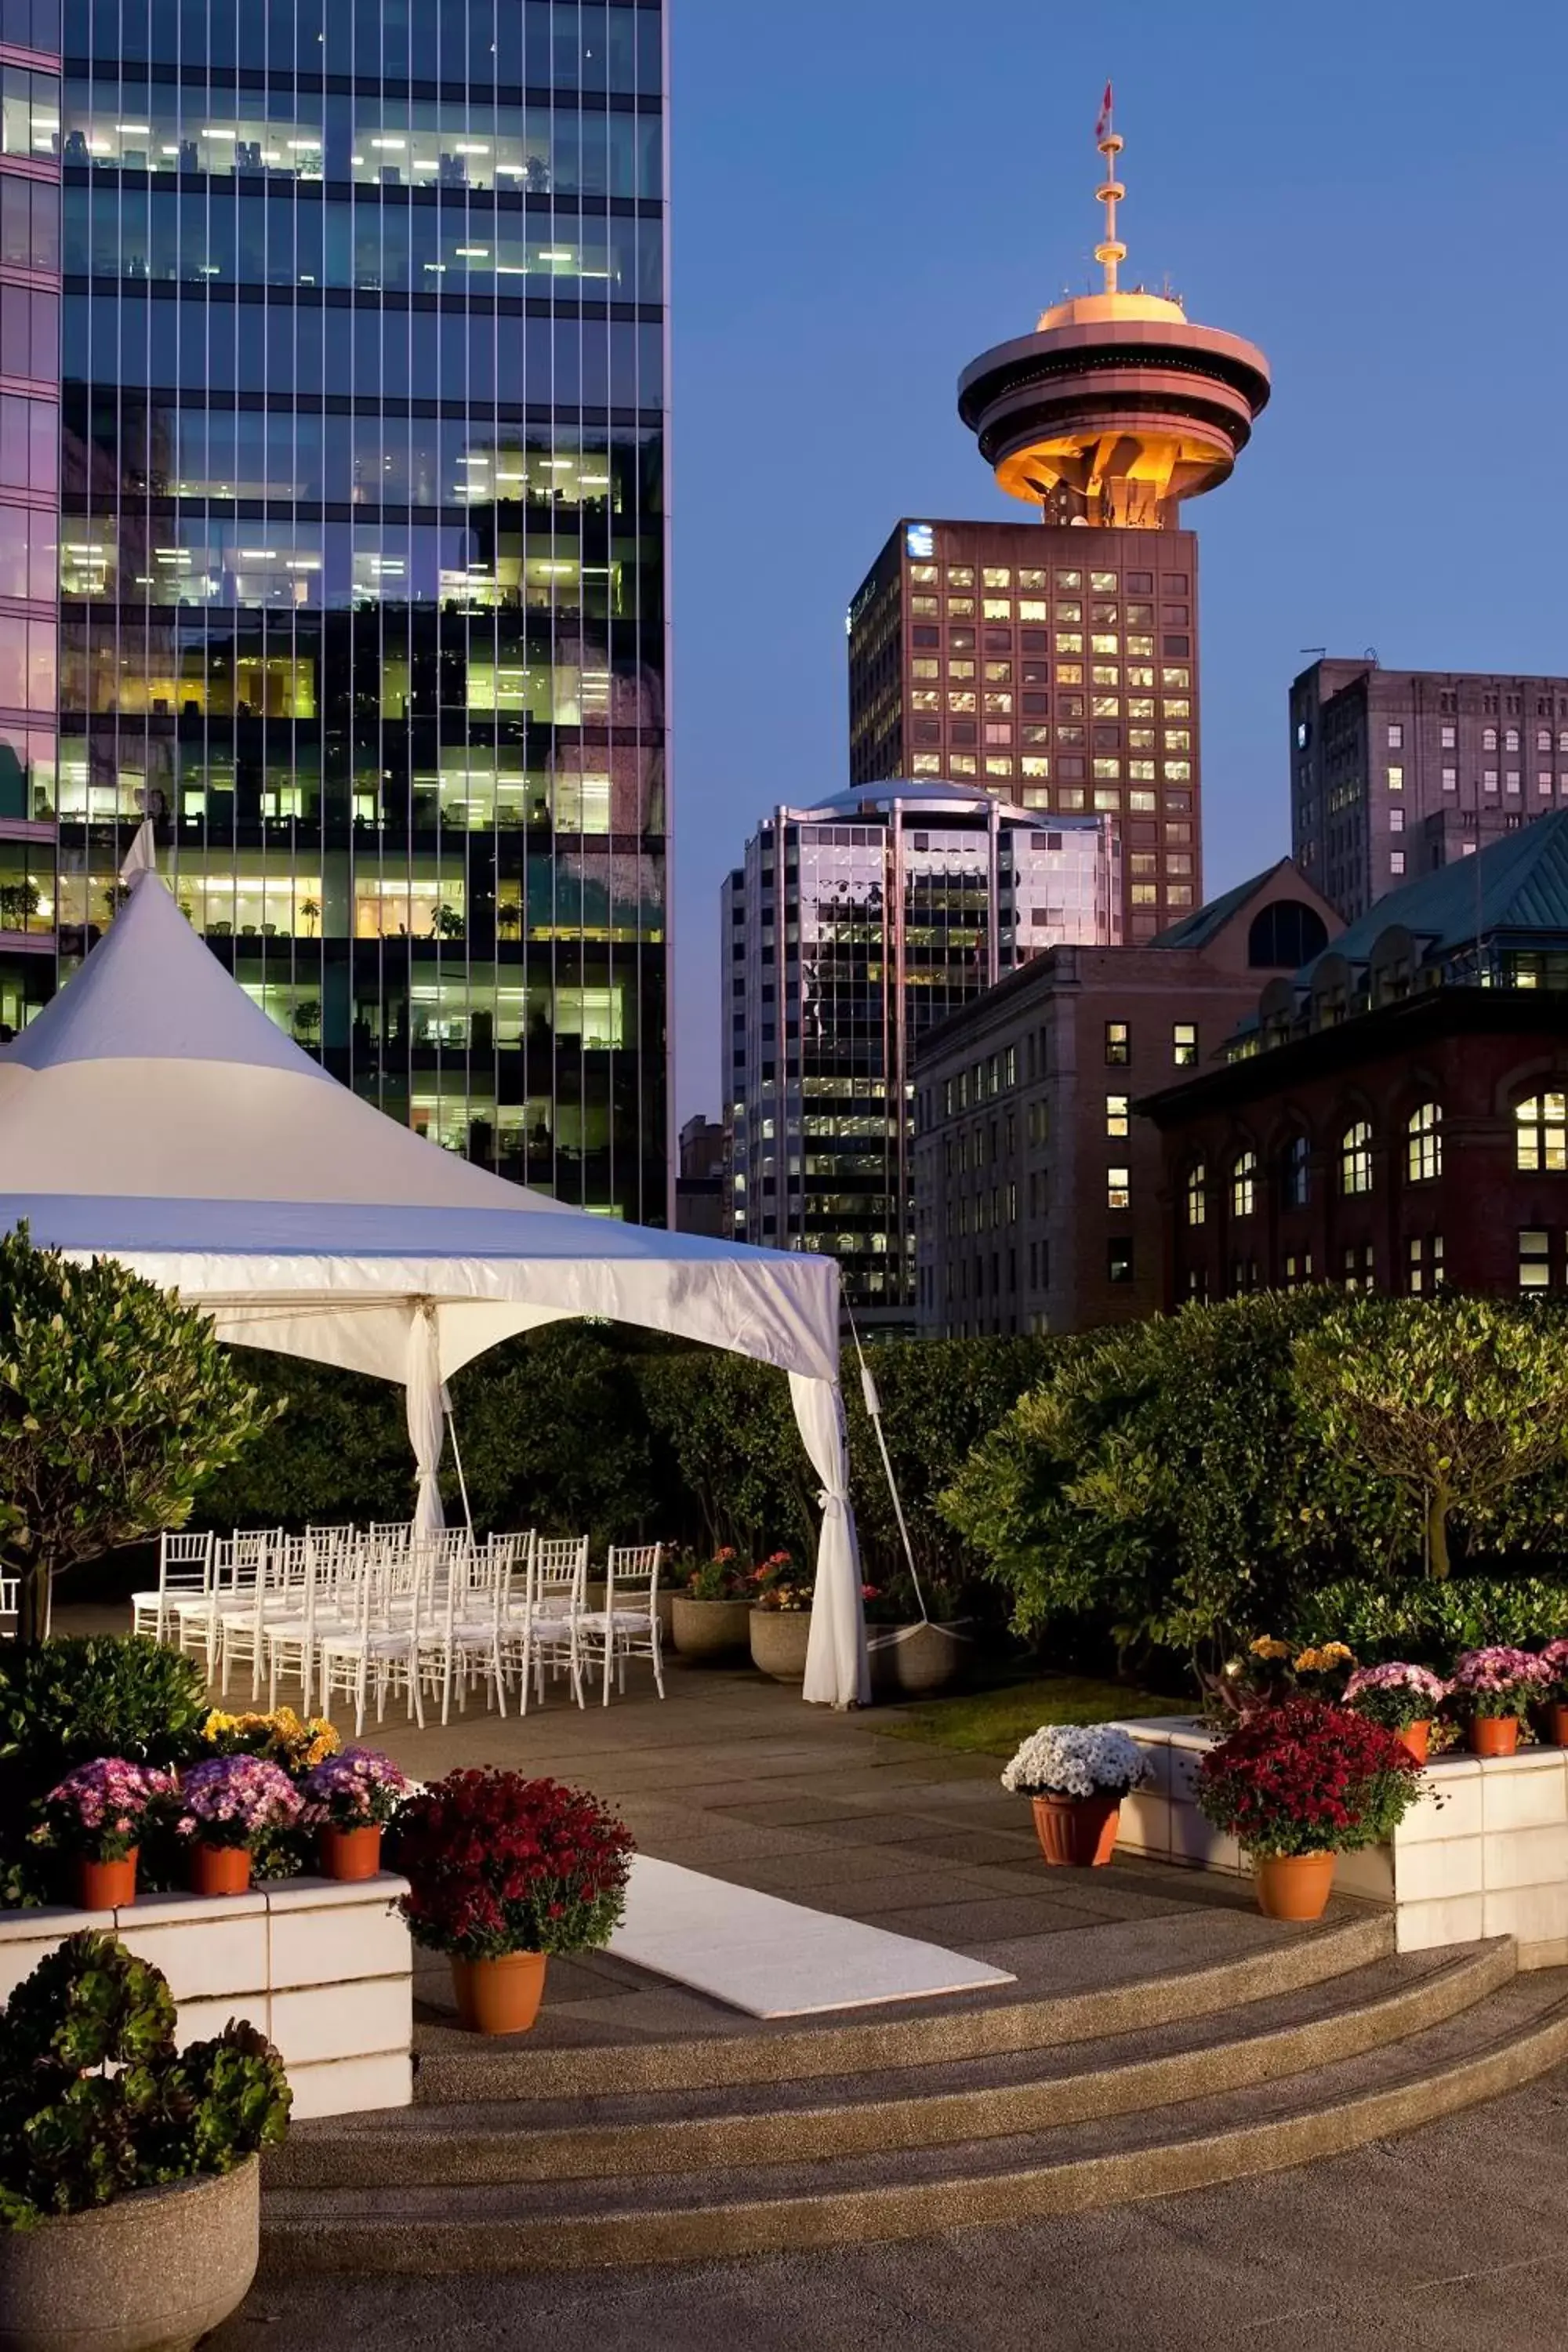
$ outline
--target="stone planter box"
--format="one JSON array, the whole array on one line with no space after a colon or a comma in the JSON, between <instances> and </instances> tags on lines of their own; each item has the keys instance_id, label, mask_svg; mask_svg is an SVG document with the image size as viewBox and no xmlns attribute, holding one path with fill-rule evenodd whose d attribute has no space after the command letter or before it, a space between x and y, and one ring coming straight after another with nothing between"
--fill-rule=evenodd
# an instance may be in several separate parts
<instances>
[{"instance_id":1,"label":"stone planter box","mask_svg":"<svg viewBox=\"0 0 1568 2352\"><path fill-rule=\"evenodd\" d=\"M1507 1935L1515 1937L1522 1968L1568 1965L1568 1750L1535 1747L1510 1758L1480 1759L1458 1751L1434 1759L1427 1768L1427 1790L1400 1825L1391 1844L1340 1855L1336 1865L1335 1892L1393 1903L1398 1950L1405 1952ZM1140 1852L1165 1861L1249 1875L1250 1864L1232 1841L1213 1829L1197 1810L1194 1792L1196 1764L1215 1736L1195 1719L1122 1721L1150 1759L1153 1778L1123 1801L1119 1851Z\"/></svg>"},{"instance_id":2,"label":"stone planter box","mask_svg":"<svg viewBox=\"0 0 1568 2352\"><path fill-rule=\"evenodd\" d=\"M693 1660L730 1660L748 1654L751 1603L746 1599L705 1601L677 1594L671 1596L673 1646L679 1656Z\"/></svg>"},{"instance_id":3,"label":"stone planter box","mask_svg":"<svg viewBox=\"0 0 1568 2352\"><path fill-rule=\"evenodd\" d=\"M296 2119L410 2105L412 2097L412 1960L409 1933L395 1906L407 1882L385 1873L360 1884L302 1878L259 1885L242 1895L206 1898L183 1893L147 1895L119 1910L93 1913L64 1908L0 1912L0 2002L62 1938L86 1927L108 1930L166 1974L176 2007L179 2043L213 2036L233 2017L246 2018L276 2044L287 2066Z\"/></svg>"},{"instance_id":4,"label":"stone planter box","mask_svg":"<svg viewBox=\"0 0 1568 2352\"><path fill-rule=\"evenodd\" d=\"M804 1683L811 1612L749 1610L749 1637L752 1663L765 1675L784 1683Z\"/></svg>"},{"instance_id":5,"label":"stone planter box","mask_svg":"<svg viewBox=\"0 0 1568 2352\"><path fill-rule=\"evenodd\" d=\"M974 1648L973 1637L964 1625L945 1626L919 1622L904 1626L872 1626L868 1636L873 1697L886 1702L932 1696L955 1687L964 1679L972 1664Z\"/></svg>"},{"instance_id":6,"label":"stone planter box","mask_svg":"<svg viewBox=\"0 0 1568 2352\"><path fill-rule=\"evenodd\" d=\"M253 2157L231 2173L139 2191L105 2207L46 2221L28 2231L0 2232L0 2352L186 2352L237 2309L249 2289L258 2261L259 2164Z\"/></svg>"}]
</instances>

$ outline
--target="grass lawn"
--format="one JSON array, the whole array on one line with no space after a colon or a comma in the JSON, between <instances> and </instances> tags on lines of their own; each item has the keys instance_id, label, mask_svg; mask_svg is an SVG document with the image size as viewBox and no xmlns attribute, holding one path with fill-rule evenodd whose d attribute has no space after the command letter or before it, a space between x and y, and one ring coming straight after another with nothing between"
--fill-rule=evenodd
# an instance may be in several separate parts
<instances>
[{"instance_id":1,"label":"grass lawn","mask_svg":"<svg viewBox=\"0 0 1568 2352\"><path fill-rule=\"evenodd\" d=\"M910 1706L899 1719L876 1726L887 1736L915 1740L961 1751L1010 1757L1026 1735L1046 1724L1089 1724L1110 1718L1192 1714L1196 1706L1195 1698L1156 1695L1118 1683L1072 1675L1047 1675L991 1689Z\"/></svg>"}]
</instances>

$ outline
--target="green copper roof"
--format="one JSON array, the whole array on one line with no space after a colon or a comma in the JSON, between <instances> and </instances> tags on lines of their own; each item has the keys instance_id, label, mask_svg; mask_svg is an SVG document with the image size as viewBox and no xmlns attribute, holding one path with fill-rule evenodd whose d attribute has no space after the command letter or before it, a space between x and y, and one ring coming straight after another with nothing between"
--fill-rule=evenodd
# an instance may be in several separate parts
<instances>
[{"instance_id":1,"label":"green copper roof","mask_svg":"<svg viewBox=\"0 0 1568 2352\"><path fill-rule=\"evenodd\" d=\"M1243 882L1155 935L1149 944L1157 949L1198 949L1206 945L1217 933L1289 860L1281 858L1275 866Z\"/></svg>"},{"instance_id":2,"label":"green copper roof","mask_svg":"<svg viewBox=\"0 0 1568 2352\"><path fill-rule=\"evenodd\" d=\"M1559 810L1528 823L1516 833L1382 898L1324 950L1353 963L1365 961L1382 933L1400 926L1414 936L1423 957L1428 960L1501 933L1523 940L1543 934L1568 935L1568 810ZM1299 983L1308 981L1318 958L1297 975Z\"/></svg>"}]
</instances>

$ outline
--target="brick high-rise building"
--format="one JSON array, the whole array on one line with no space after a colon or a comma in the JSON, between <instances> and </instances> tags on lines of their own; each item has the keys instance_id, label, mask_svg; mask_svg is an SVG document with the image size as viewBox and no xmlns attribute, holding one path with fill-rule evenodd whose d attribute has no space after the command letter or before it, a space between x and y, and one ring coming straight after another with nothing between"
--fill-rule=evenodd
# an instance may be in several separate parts
<instances>
[{"instance_id":1,"label":"brick high-rise building","mask_svg":"<svg viewBox=\"0 0 1568 2352\"><path fill-rule=\"evenodd\" d=\"M1021 523L905 520L894 530L852 603L849 625L850 776L857 784L899 777L954 777L1032 810L1111 817L1123 843L1124 937L1135 944L1195 908L1201 897L1197 670L1197 540L1184 530L1044 528Z\"/></svg>"},{"instance_id":2,"label":"brick high-rise building","mask_svg":"<svg viewBox=\"0 0 1568 2352\"><path fill-rule=\"evenodd\" d=\"M1568 803L1568 677L1392 670L1369 656L1357 660L1321 657L1296 677L1289 697L1293 855L1349 921L1358 919L1382 896Z\"/></svg>"}]
</instances>

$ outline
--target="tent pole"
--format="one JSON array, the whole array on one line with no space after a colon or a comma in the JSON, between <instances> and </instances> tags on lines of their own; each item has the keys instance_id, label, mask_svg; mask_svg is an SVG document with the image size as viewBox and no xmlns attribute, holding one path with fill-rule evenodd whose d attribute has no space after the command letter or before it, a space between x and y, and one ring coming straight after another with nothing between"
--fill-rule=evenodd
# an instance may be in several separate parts
<instances>
[{"instance_id":1,"label":"tent pole","mask_svg":"<svg viewBox=\"0 0 1568 2352\"><path fill-rule=\"evenodd\" d=\"M448 1402L447 1409L447 1422L458 1475L467 1528L471 1545L474 1536L473 1524L458 1436L455 1416Z\"/></svg>"}]
</instances>

